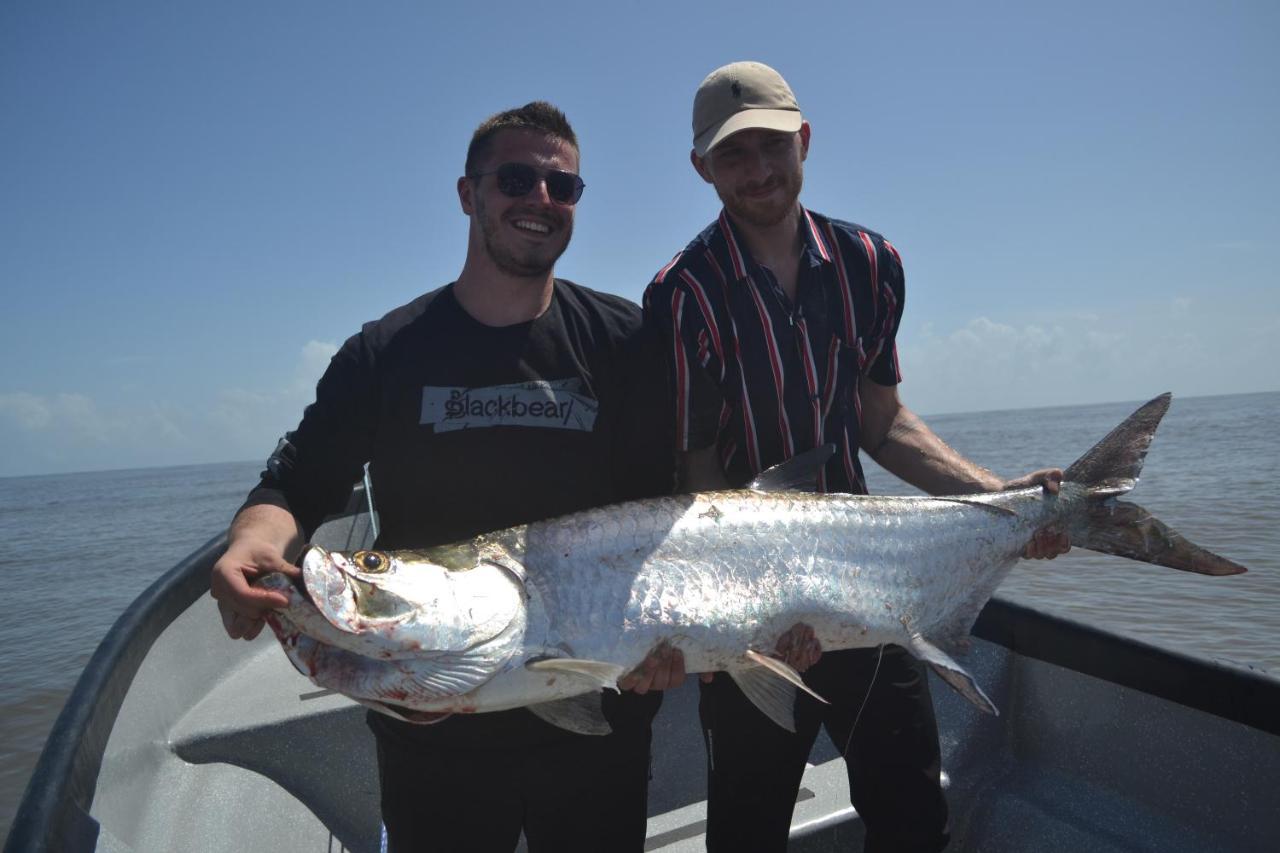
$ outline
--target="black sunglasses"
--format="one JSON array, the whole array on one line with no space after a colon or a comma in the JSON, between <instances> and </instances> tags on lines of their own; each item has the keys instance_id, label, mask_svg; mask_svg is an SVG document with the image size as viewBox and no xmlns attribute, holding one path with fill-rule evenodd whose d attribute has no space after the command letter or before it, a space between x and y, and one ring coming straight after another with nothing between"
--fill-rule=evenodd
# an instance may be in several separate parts
<instances>
[{"instance_id":1,"label":"black sunglasses","mask_svg":"<svg viewBox=\"0 0 1280 853\"><path fill-rule=\"evenodd\" d=\"M522 163L506 163L499 166L495 170L473 174L471 178L478 178L489 175L496 175L498 189L506 196L516 198L526 195L531 192L540 180L545 180L548 196L559 204L572 205L577 203L586 185L577 174L556 170L541 171L530 165Z\"/></svg>"}]
</instances>

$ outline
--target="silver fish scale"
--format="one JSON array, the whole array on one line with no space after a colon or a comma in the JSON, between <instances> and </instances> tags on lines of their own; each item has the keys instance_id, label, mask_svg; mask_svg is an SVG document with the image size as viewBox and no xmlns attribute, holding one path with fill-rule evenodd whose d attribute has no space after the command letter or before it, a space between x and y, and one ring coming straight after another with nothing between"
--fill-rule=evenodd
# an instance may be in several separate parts
<instances>
[{"instance_id":1,"label":"silver fish scale","mask_svg":"<svg viewBox=\"0 0 1280 853\"><path fill-rule=\"evenodd\" d=\"M594 510L549 522L529 525L524 536L525 553L511 555L525 564L534 595L529 608L544 608L545 621L530 617L530 624L547 624L546 637L526 636L526 646L542 642L574 657L635 665L660 639L683 648L688 671L705 671L739 663L746 648L771 652L779 635L800 620L812 625L828 649L907 641L913 633L947 639L966 630L1035 530L1070 508L1067 501L1045 502L1037 489L957 500L776 493L723 492L662 498Z\"/></svg>"}]
</instances>

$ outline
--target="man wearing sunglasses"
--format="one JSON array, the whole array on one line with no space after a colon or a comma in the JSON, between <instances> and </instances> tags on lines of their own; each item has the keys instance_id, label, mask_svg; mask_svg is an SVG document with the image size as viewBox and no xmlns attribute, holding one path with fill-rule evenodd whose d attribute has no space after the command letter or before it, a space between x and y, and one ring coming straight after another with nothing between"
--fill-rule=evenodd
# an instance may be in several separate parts
<instances>
[{"instance_id":1,"label":"man wearing sunglasses","mask_svg":"<svg viewBox=\"0 0 1280 853\"><path fill-rule=\"evenodd\" d=\"M896 337L903 309L904 281L900 257L888 240L868 229L807 210L798 201L811 134L790 88L776 71L758 62L737 62L716 70L701 83L694 100L692 165L724 203L719 217L658 273L645 294L646 317L665 339L673 385L682 488L692 491L741 486L765 468L829 442L838 449L819 475L820 491L866 493L858 448L899 477L932 494L969 493L1036 484L1057 492L1061 471L1044 470L1007 482L953 452L899 400ZM707 845L709 851L784 851L802 774L820 725L846 757L852 801L866 828L865 851L938 851L948 844L947 809L940 785L940 750L928 685L922 665L901 648L857 649L822 654L810 628L798 624L779 640L776 653L831 705L800 695L796 701L796 735L786 732L757 711L724 673L703 684L700 705L709 765ZM1065 536L1049 535L1029 544L1026 556L1051 558L1069 547Z\"/></svg>"},{"instance_id":2,"label":"man wearing sunglasses","mask_svg":"<svg viewBox=\"0 0 1280 853\"><path fill-rule=\"evenodd\" d=\"M285 601L249 583L270 570L298 575L290 560L324 516L341 508L367 462L381 523L378 549L422 548L605 503L669 492L675 456L665 438L667 396L643 349L640 309L632 303L555 278L553 267L571 239L576 206L583 192L576 138L563 113L547 103L536 102L488 118L474 133L456 193L469 224L467 256L458 280L366 324L334 357L297 429L286 437L231 526L229 550L213 569L212 589L230 637L252 639L261 630L263 613ZM602 694L603 712L614 732L604 737L570 733L523 709L452 717L420 726L370 711L368 722L376 737L382 813L392 851L511 851L523 829L531 851L640 851L644 845L650 725L663 687L684 677L668 651L659 651L623 684L634 692Z\"/></svg>"}]
</instances>

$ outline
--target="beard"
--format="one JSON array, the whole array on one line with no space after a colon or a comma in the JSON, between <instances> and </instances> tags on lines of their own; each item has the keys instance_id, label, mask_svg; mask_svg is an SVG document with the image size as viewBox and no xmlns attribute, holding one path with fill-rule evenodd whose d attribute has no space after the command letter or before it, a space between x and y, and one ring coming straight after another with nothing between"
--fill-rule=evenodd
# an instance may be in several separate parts
<instances>
[{"instance_id":1,"label":"beard","mask_svg":"<svg viewBox=\"0 0 1280 853\"><path fill-rule=\"evenodd\" d=\"M503 241L502 223L491 218L482 197L478 197L476 202L477 218L480 226L481 236L487 253L499 270L509 275L526 278L540 278L552 270L555 263L567 248L572 234L572 218L559 217L556 226L557 234L562 236L557 240L535 245L513 245Z\"/></svg>"},{"instance_id":2,"label":"beard","mask_svg":"<svg viewBox=\"0 0 1280 853\"><path fill-rule=\"evenodd\" d=\"M788 215L794 211L803 183L803 172L798 168L794 173L776 173L768 180L781 187L781 192L776 192L768 198L760 199L738 194L735 188L723 190L717 185L716 190L722 202L733 217L753 226L765 228L774 226L785 220ZM747 185L746 190L755 190L762 185Z\"/></svg>"}]
</instances>

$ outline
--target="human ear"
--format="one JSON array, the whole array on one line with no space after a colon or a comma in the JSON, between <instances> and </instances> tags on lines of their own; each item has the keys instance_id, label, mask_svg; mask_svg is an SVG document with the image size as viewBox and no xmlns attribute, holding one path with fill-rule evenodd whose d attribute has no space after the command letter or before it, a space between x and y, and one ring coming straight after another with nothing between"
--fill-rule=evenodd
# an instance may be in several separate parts
<instances>
[{"instance_id":1,"label":"human ear","mask_svg":"<svg viewBox=\"0 0 1280 853\"><path fill-rule=\"evenodd\" d=\"M707 167L705 158L697 156L696 150L691 149L690 154L690 161L695 170L702 178L706 183L714 183L713 178Z\"/></svg>"},{"instance_id":2,"label":"human ear","mask_svg":"<svg viewBox=\"0 0 1280 853\"><path fill-rule=\"evenodd\" d=\"M474 213L473 188L472 182L468 177L459 177L457 183L457 190L462 210L468 217Z\"/></svg>"}]
</instances>

